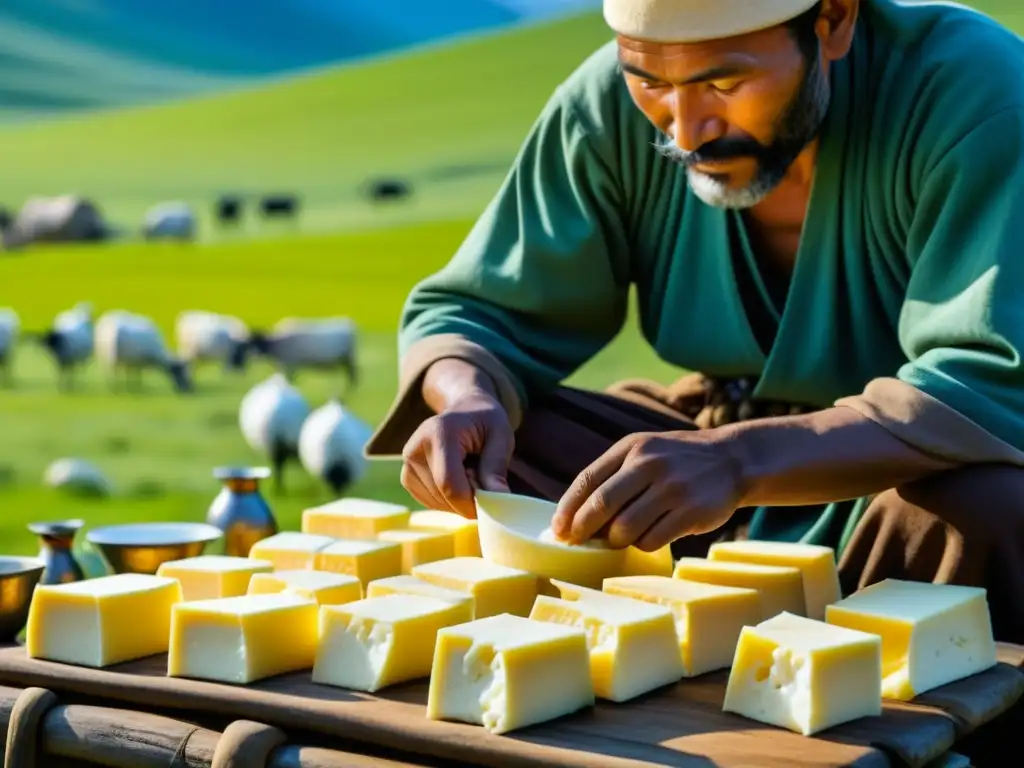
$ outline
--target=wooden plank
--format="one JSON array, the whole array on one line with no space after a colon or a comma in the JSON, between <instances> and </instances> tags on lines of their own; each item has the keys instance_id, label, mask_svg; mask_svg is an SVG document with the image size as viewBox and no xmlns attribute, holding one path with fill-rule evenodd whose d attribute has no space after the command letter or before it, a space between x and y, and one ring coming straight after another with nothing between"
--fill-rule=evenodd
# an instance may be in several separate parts
<instances>
[{"instance_id":1,"label":"wooden plank","mask_svg":"<svg viewBox=\"0 0 1024 768\"><path fill-rule=\"evenodd\" d=\"M1007 643L997 643L997 658L1002 662L1020 669L1024 669L1024 646Z\"/></svg>"},{"instance_id":2,"label":"wooden plank","mask_svg":"<svg viewBox=\"0 0 1024 768\"><path fill-rule=\"evenodd\" d=\"M882 717L866 718L809 738L720 711L727 674L719 673L688 680L619 706L602 702L586 712L502 736L494 736L475 726L430 721L425 718L426 683L398 686L376 696L313 684L308 672L277 677L244 687L166 677L166 657L158 656L100 671L26 658L23 648L0 649L0 683L31 685L111 699L144 707L176 709L260 721L288 729L314 731L444 759L461 760L482 765L559 765L592 768L663 765L696 766L817 766L832 765L885 766L890 754L899 765L922 766L950 750L955 740L954 718L947 713L915 704L887 703Z\"/></svg>"}]
</instances>

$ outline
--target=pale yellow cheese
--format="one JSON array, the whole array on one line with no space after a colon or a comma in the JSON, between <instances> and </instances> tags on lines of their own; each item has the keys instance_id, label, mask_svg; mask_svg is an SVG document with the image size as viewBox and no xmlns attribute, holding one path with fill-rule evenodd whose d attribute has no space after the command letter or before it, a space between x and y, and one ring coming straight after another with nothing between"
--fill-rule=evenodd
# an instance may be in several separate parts
<instances>
[{"instance_id":1,"label":"pale yellow cheese","mask_svg":"<svg viewBox=\"0 0 1024 768\"><path fill-rule=\"evenodd\" d=\"M603 592L663 606L672 611L675 618L677 640L685 676L690 677L730 666L742 627L760 621L761 609L759 595L755 590L701 583L661 576L629 576L605 579Z\"/></svg>"},{"instance_id":2,"label":"pale yellow cheese","mask_svg":"<svg viewBox=\"0 0 1024 768\"><path fill-rule=\"evenodd\" d=\"M272 572L273 566L272 562L246 557L237 557L218 555L203 555L195 557L161 563L156 575L177 579L181 585L184 600L203 600L246 595L251 577L255 574Z\"/></svg>"},{"instance_id":3,"label":"pale yellow cheese","mask_svg":"<svg viewBox=\"0 0 1024 768\"><path fill-rule=\"evenodd\" d=\"M835 551L829 547L809 544L750 540L715 543L709 548L708 560L728 561L799 568L802 575L806 616L820 621L825 618L825 608L841 598Z\"/></svg>"},{"instance_id":4,"label":"pale yellow cheese","mask_svg":"<svg viewBox=\"0 0 1024 768\"><path fill-rule=\"evenodd\" d=\"M251 549L247 557L271 562L276 570L292 570L309 569L314 567L316 553L335 541L333 537L296 532L282 532L258 541Z\"/></svg>"},{"instance_id":5,"label":"pale yellow cheese","mask_svg":"<svg viewBox=\"0 0 1024 768\"><path fill-rule=\"evenodd\" d=\"M487 561L481 558L463 557L417 565L412 570L412 575L435 585L471 594L474 598L476 620L504 613L528 617L537 594L537 579L533 574Z\"/></svg>"},{"instance_id":6,"label":"pale yellow cheese","mask_svg":"<svg viewBox=\"0 0 1024 768\"><path fill-rule=\"evenodd\" d=\"M673 576L681 579L725 586L756 589L760 595L762 619L768 619L782 612L803 616L806 610L802 575L799 568L724 561L714 561L701 558L685 557L677 560Z\"/></svg>"},{"instance_id":7,"label":"pale yellow cheese","mask_svg":"<svg viewBox=\"0 0 1024 768\"><path fill-rule=\"evenodd\" d=\"M414 530L431 530L449 532L454 536L454 557L477 557L481 556L477 521L451 512L432 510L420 510L411 512L408 527Z\"/></svg>"},{"instance_id":8,"label":"pale yellow cheese","mask_svg":"<svg viewBox=\"0 0 1024 768\"><path fill-rule=\"evenodd\" d=\"M145 574L118 574L65 584L36 586L30 606L26 631L26 653L28 657L98 668L167 652L172 607L182 600L181 584L175 579Z\"/></svg>"},{"instance_id":9,"label":"pale yellow cheese","mask_svg":"<svg viewBox=\"0 0 1024 768\"><path fill-rule=\"evenodd\" d=\"M666 546L653 552L646 552L635 547L627 547L626 556L622 576L636 575L671 576L674 568L674 562L670 546Z\"/></svg>"},{"instance_id":10,"label":"pale yellow cheese","mask_svg":"<svg viewBox=\"0 0 1024 768\"><path fill-rule=\"evenodd\" d=\"M314 664L318 641L318 606L315 600L293 593L284 592L180 603L172 609L167 675L230 683L246 684L272 676L311 668Z\"/></svg>"},{"instance_id":11,"label":"pale yellow cheese","mask_svg":"<svg viewBox=\"0 0 1024 768\"><path fill-rule=\"evenodd\" d=\"M323 505L303 510L301 528L304 533L325 535L340 539L375 539L382 531L407 527L410 516L410 510L403 505L358 498L343 498Z\"/></svg>"},{"instance_id":12,"label":"pale yellow cheese","mask_svg":"<svg viewBox=\"0 0 1024 768\"><path fill-rule=\"evenodd\" d=\"M453 558L455 554L455 541L453 533L438 531L420 531L405 529L396 529L382 532L378 535L377 540L399 544L402 548L402 574L410 574L414 566L424 563Z\"/></svg>"},{"instance_id":13,"label":"pale yellow cheese","mask_svg":"<svg viewBox=\"0 0 1024 768\"><path fill-rule=\"evenodd\" d=\"M578 627L586 632L590 659L592 683L596 697L617 702L623 702L681 679L684 673L674 615L669 609L662 606L579 587L571 590L567 585L562 594L573 595L567 599L537 596L529 619Z\"/></svg>"},{"instance_id":14,"label":"pale yellow cheese","mask_svg":"<svg viewBox=\"0 0 1024 768\"><path fill-rule=\"evenodd\" d=\"M727 685L723 709L757 721L809 735L852 720L881 714L881 641L877 635L847 629L787 613L782 613L755 626L745 627L741 635Z\"/></svg>"},{"instance_id":15,"label":"pale yellow cheese","mask_svg":"<svg viewBox=\"0 0 1024 768\"><path fill-rule=\"evenodd\" d=\"M343 605L324 607L320 613L320 643L312 675L313 682L368 692L374 692L392 685L429 676L433 659L437 632L444 627L471 621L469 606L422 595L394 594L389 596L370 598Z\"/></svg>"},{"instance_id":16,"label":"pale yellow cheese","mask_svg":"<svg viewBox=\"0 0 1024 768\"><path fill-rule=\"evenodd\" d=\"M331 605L353 602L363 598L363 588L359 579L350 575L311 570L295 570L255 574L249 583L248 594L270 594L284 592L294 593L314 600L320 605Z\"/></svg>"},{"instance_id":17,"label":"pale yellow cheese","mask_svg":"<svg viewBox=\"0 0 1024 768\"><path fill-rule=\"evenodd\" d=\"M369 581L400 574L402 569L402 547L397 543L362 540L340 540L331 544L316 553L313 568L318 570L355 576L361 581L364 591Z\"/></svg>"},{"instance_id":18,"label":"pale yellow cheese","mask_svg":"<svg viewBox=\"0 0 1024 768\"><path fill-rule=\"evenodd\" d=\"M380 597L395 594L418 595L442 599L455 604L466 605L470 619L475 618L475 601L472 594L436 585L411 575L400 575L374 580L367 585L366 598Z\"/></svg>"},{"instance_id":19,"label":"pale yellow cheese","mask_svg":"<svg viewBox=\"0 0 1024 768\"><path fill-rule=\"evenodd\" d=\"M909 700L922 693L988 669L998 662L985 589L980 588L889 579L863 589L827 608L827 621L831 624L880 635L882 645L882 692L886 699Z\"/></svg>"},{"instance_id":20,"label":"pale yellow cheese","mask_svg":"<svg viewBox=\"0 0 1024 768\"><path fill-rule=\"evenodd\" d=\"M590 665L586 634L580 629L503 614L438 630L428 693L427 717L436 720L452 720L481 725L491 733L500 734L567 715L594 704L595 697L590 676Z\"/></svg>"}]
</instances>

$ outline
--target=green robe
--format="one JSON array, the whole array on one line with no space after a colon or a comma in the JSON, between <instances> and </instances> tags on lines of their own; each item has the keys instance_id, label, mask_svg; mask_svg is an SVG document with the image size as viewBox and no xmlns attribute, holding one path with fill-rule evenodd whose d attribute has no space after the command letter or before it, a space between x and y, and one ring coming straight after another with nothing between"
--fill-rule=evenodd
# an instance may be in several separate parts
<instances>
[{"instance_id":1,"label":"green robe","mask_svg":"<svg viewBox=\"0 0 1024 768\"><path fill-rule=\"evenodd\" d=\"M896 377L940 401L1018 450L1024 445L1024 41L984 16L958 6L898 4L889 0L863 2L851 52L831 69L832 101L822 133L812 195L789 289L764 279L738 213L709 207L689 191L685 170L658 155L652 147L659 134L629 99L613 42L601 48L556 90L534 125L502 186L448 266L414 287L401 320L400 351L432 334L458 333L488 349L510 370L523 403L560 383L605 346L624 325L629 285L637 285L642 333L664 361L713 376L759 375L755 396L828 407L840 398L859 394L873 378ZM752 538L810 541L842 548L864 505L864 500L819 507L759 510L749 531Z\"/></svg>"}]
</instances>

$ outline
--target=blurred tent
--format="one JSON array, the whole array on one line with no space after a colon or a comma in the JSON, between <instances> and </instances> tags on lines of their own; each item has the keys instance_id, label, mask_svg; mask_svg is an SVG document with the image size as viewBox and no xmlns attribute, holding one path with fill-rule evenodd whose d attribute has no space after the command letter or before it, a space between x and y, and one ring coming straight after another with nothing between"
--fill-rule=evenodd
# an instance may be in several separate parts
<instances>
[{"instance_id":1,"label":"blurred tent","mask_svg":"<svg viewBox=\"0 0 1024 768\"><path fill-rule=\"evenodd\" d=\"M3 244L6 249L13 249L34 243L51 242L83 242L101 240L110 236L112 231L105 222L98 206L90 200L74 195L64 195L56 197L34 197L27 200L10 226L3 233Z\"/></svg>"}]
</instances>

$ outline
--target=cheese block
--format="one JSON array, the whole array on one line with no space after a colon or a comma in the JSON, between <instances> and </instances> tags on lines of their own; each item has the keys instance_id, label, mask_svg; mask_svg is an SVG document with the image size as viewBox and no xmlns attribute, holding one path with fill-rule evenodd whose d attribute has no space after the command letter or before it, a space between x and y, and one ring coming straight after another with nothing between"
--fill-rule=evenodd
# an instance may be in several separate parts
<instances>
[{"instance_id":1,"label":"cheese block","mask_svg":"<svg viewBox=\"0 0 1024 768\"><path fill-rule=\"evenodd\" d=\"M397 543L362 540L339 540L329 545L316 553L313 568L318 570L355 576L360 580L365 590L367 584L372 580L400 574L402 569L402 547Z\"/></svg>"},{"instance_id":2,"label":"cheese block","mask_svg":"<svg viewBox=\"0 0 1024 768\"><path fill-rule=\"evenodd\" d=\"M172 607L182 601L182 587L176 579L146 574L118 574L58 585L36 585L30 606L26 630L26 653L28 657L98 668L167 652Z\"/></svg>"},{"instance_id":3,"label":"cheese block","mask_svg":"<svg viewBox=\"0 0 1024 768\"><path fill-rule=\"evenodd\" d=\"M180 603L172 609L167 675L228 683L245 684L276 675L311 668L314 664L318 641L318 606L316 601L298 594L284 592Z\"/></svg>"},{"instance_id":4,"label":"cheese block","mask_svg":"<svg viewBox=\"0 0 1024 768\"><path fill-rule=\"evenodd\" d=\"M681 657L674 616L668 608L580 587L572 589L568 585L561 591L567 598L556 598L541 595L537 597L529 618L583 629L587 636L592 683L596 697L616 702L624 702L655 689L680 680L685 672Z\"/></svg>"},{"instance_id":5,"label":"cheese block","mask_svg":"<svg viewBox=\"0 0 1024 768\"><path fill-rule=\"evenodd\" d=\"M276 570L289 570L310 569L314 567L316 553L335 541L332 537L327 536L293 532L282 532L258 541L249 551L249 558L270 561Z\"/></svg>"},{"instance_id":6,"label":"cheese block","mask_svg":"<svg viewBox=\"0 0 1024 768\"><path fill-rule=\"evenodd\" d=\"M454 557L460 557L466 556L475 557L481 556L477 520L465 518L458 514L450 512L435 510L420 510L411 512L407 528L414 530L440 531L452 533L454 540Z\"/></svg>"},{"instance_id":7,"label":"cheese block","mask_svg":"<svg viewBox=\"0 0 1024 768\"><path fill-rule=\"evenodd\" d=\"M744 626L757 623L762 615L759 595L755 590L701 583L661 576L629 576L605 579L603 592L663 606L671 610L675 618L677 640L685 676L690 677L729 667L732 662L740 632Z\"/></svg>"},{"instance_id":8,"label":"cheese block","mask_svg":"<svg viewBox=\"0 0 1024 768\"><path fill-rule=\"evenodd\" d=\"M202 555L194 557L161 563L156 575L177 579L181 585L184 600L202 600L246 595L251 577L255 574L272 572L273 566L272 562L246 557L237 557L218 555Z\"/></svg>"},{"instance_id":9,"label":"cheese block","mask_svg":"<svg viewBox=\"0 0 1024 768\"><path fill-rule=\"evenodd\" d=\"M303 596L314 600L320 605L332 605L353 602L363 598L363 589L360 580L354 576L311 570L294 570L255 574L250 581L247 594L253 595L286 592Z\"/></svg>"},{"instance_id":10,"label":"cheese block","mask_svg":"<svg viewBox=\"0 0 1024 768\"><path fill-rule=\"evenodd\" d=\"M761 604L761 619L768 619L782 612L803 616L806 610L802 575L799 568L725 561L716 561L692 557L684 557L677 560L673 576L677 578L718 585L754 589L759 592Z\"/></svg>"},{"instance_id":11,"label":"cheese block","mask_svg":"<svg viewBox=\"0 0 1024 768\"><path fill-rule=\"evenodd\" d=\"M324 607L320 613L320 643L311 679L317 683L374 693L388 686L429 676L433 659L437 632L444 627L471 621L468 605L420 595L395 594L381 597L370 598L343 605Z\"/></svg>"},{"instance_id":12,"label":"cheese block","mask_svg":"<svg viewBox=\"0 0 1024 768\"><path fill-rule=\"evenodd\" d=\"M827 623L880 635L882 645L882 691L885 698L907 701L925 692L985 670L997 664L996 651L986 593L982 588L887 579L859 591L827 608Z\"/></svg>"},{"instance_id":13,"label":"cheese block","mask_svg":"<svg viewBox=\"0 0 1024 768\"><path fill-rule=\"evenodd\" d=\"M343 498L326 504L304 510L302 517L301 528L304 533L325 535L340 539L375 539L382 531L407 527L410 515L409 509L403 505L358 498Z\"/></svg>"},{"instance_id":14,"label":"cheese block","mask_svg":"<svg viewBox=\"0 0 1024 768\"><path fill-rule=\"evenodd\" d=\"M558 505L546 500L513 494L476 491L475 495L482 556L489 561L532 573L542 579L566 581L597 589L601 587L603 578L661 572L670 567L671 555L667 547L652 555L633 548L612 548L605 539L592 539L579 545L571 545L557 539L550 526Z\"/></svg>"},{"instance_id":15,"label":"cheese block","mask_svg":"<svg viewBox=\"0 0 1024 768\"><path fill-rule=\"evenodd\" d=\"M505 614L501 614L438 630L428 692L427 717L434 720L451 720L481 725L491 733L500 734L570 714L595 704L586 636L582 629Z\"/></svg>"},{"instance_id":16,"label":"cheese block","mask_svg":"<svg viewBox=\"0 0 1024 768\"><path fill-rule=\"evenodd\" d=\"M375 580L369 583L366 590L366 598L387 596L393 594L420 595L444 600L456 604L465 605L469 613L469 619L475 618L475 601L472 594L436 585L411 575L399 575Z\"/></svg>"},{"instance_id":17,"label":"cheese block","mask_svg":"<svg viewBox=\"0 0 1024 768\"><path fill-rule=\"evenodd\" d=\"M475 618L479 619L505 613L527 618L537 595L538 581L533 574L487 561L481 558L463 557L422 564L412 568L412 575L432 584L472 595L475 603Z\"/></svg>"},{"instance_id":18,"label":"cheese block","mask_svg":"<svg viewBox=\"0 0 1024 768\"><path fill-rule=\"evenodd\" d=\"M723 709L763 723L780 727L808 736L837 725L863 717L880 715L882 711L881 682L881 641L877 635L847 629L788 613L782 613L755 626L745 627L741 635L727 685Z\"/></svg>"},{"instance_id":19,"label":"cheese block","mask_svg":"<svg viewBox=\"0 0 1024 768\"><path fill-rule=\"evenodd\" d=\"M824 621L826 606L836 602L841 596L835 552L831 547L799 543L746 540L715 543L709 548L708 560L738 562L799 568L801 572L803 585L806 617Z\"/></svg>"},{"instance_id":20,"label":"cheese block","mask_svg":"<svg viewBox=\"0 0 1024 768\"><path fill-rule=\"evenodd\" d=\"M413 567L422 563L453 558L455 554L455 541L452 533L440 531L419 531L407 529L397 529L382 532L378 535L377 540L399 544L402 549L402 574L410 574Z\"/></svg>"}]
</instances>

